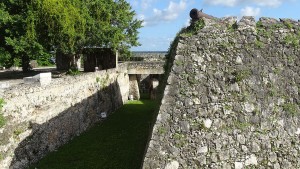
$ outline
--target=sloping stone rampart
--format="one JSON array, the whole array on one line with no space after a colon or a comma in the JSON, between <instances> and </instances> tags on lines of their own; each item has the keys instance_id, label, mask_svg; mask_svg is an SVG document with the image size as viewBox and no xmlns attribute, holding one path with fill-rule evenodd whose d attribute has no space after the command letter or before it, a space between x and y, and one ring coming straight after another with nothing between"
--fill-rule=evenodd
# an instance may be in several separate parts
<instances>
[{"instance_id":1,"label":"sloping stone rampart","mask_svg":"<svg viewBox=\"0 0 300 169\"><path fill-rule=\"evenodd\" d=\"M277 20L270 18L262 18L257 22L251 17L244 17L236 24L236 18L224 18L220 20L205 20L206 26L195 35L191 36L181 35L178 44L175 54L171 57L175 58L168 80L160 109L143 165L143 169L173 169L220 168L225 169L260 168L289 169L300 168L300 112L299 108L300 102L299 92L300 86L300 46L299 42L300 36L300 22L288 19Z\"/></svg>"}]
</instances>

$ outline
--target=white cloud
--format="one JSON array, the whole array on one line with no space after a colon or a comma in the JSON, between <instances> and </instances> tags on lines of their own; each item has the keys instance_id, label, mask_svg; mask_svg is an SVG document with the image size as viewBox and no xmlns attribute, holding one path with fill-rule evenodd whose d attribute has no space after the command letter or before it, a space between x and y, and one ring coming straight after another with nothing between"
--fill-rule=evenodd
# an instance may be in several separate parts
<instances>
[{"instance_id":1,"label":"white cloud","mask_svg":"<svg viewBox=\"0 0 300 169\"><path fill-rule=\"evenodd\" d=\"M222 5L232 7L238 4L239 0L204 0L205 5L206 4L215 5Z\"/></svg>"},{"instance_id":2,"label":"white cloud","mask_svg":"<svg viewBox=\"0 0 300 169\"><path fill-rule=\"evenodd\" d=\"M254 0L254 4L255 3L260 6L264 6L277 7L281 5L284 1L285 0Z\"/></svg>"},{"instance_id":3,"label":"white cloud","mask_svg":"<svg viewBox=\"0 0 300 169\"><path fill-rule=\"evenodd\" d=\"M145 20L145 15L141 14L140 13L137 17L137 19L143 21L142 24L142 26L146 26L147 24L147 22Z\"/></svg>"},{"instance_id":4,"label":"white cloud","mask_svg":"<svg viewBox=\"0 0 300 169\"><path fill-rule=\"evenodd\" d=\"M185 23L184 22L184 27L188 27L190 24L190 20L192 19L187 19Z\"/></svg>"},{"instance_id":5,"label":"white cloud","mask_svg":"<svg viewBox=\"0 0 300 169\"><path fill-rule=\"evenodd\" d=\"M260 15L261 10L259 9L261 8L255 8L247 6L247 7L241 9L241 15L244 16L252 16L256 17L256 16Z\"/></svg>"},{"instance_id":6,"label":"white cloud","mask_svg":"<svg viewBox=\"0 0 300 169\"><path fill-rule=\"evenodd\" d=\"M151 7L152 3L156 0L142 0L141 3L142 10L143 9L149 9L147 8Z\"/></svg>"},{"instance_id":7,"label":"white cloud","mask_svg":"<svg viewBox=\"0 0 300 169\"><path fill-rule=\"evenodd\" d=\"M277 7L281 5L284 2L291 1L289 0L204 0L205 5L206 4L213 5L221 5L225 6L232 7L239 5L246 4L252 4L260 6Z\"/></svg>"},{"instance_id":8,"label":"white cloud","mask_svg":"<svg viewBox=\"0 0 300 169\"><path fill-rule=\"evenodd\" d=\"M169 22L178 18L179 14L185 10L187 6L187 4L186 0L180 0L180 2L178 3L176 3L172 1L171 0L167 8L161 10L154 8L153 11L153 16L149 18L145 18L145 22L144 20L145 25L155 25L162 22Z\"/></svg>"}]
</instances>

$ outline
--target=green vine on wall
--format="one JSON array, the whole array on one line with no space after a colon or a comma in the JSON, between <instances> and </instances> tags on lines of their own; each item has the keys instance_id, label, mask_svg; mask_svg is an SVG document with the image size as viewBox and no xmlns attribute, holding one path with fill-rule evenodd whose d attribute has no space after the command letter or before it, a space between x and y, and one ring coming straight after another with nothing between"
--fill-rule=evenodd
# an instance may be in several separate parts
<instances>
[{"instance_id":1,"label":"green vine on wall","mask_svg":"<svg viewBox=\"0 0 300 169\"><path fill-rule=\"evenodd\" d=\"M292 45L294 47L298 47L299 45L299 39L300 37L298 32L298 35L290 34L289 33L286 37L285 35L284 42L286 45Z\"/></svg>"},{"instance_id":2,"label":"green vine on wall","mask_svg":"<svg viewBox=\"0 0 300 169\"><path fill-rule=\"evenodd\" d=\"M6 120L3 115L2 112L2 108L5 103L4 99L2 98L0 98L0 128L1 128L6 124Z\"/></svg>"},{"instance_id":3,"label":"green vine on wall","mask_svg":"<svg viewBox=\"0 0 300 169\"><path fill-rule=\"evenodd\" d=\"M190 27L189 25L186 29L182 29L180 32L180 34L187 36L191 36L195 34L205 26L205 23L203 19L200 19L194 22L191 22Z\"/></svg>"},{"instance_id":4,"label":"green vine on wall","mask_svg":"<svg viewBox=\"0 0 300 169\"><path fill-rule=\"evenodd\" d=\"M104 88L108 85L110 78L109 74L106 74L105 78L96 77L96 82L99 83L101 88Z\"/></svg>"}]
</instances>

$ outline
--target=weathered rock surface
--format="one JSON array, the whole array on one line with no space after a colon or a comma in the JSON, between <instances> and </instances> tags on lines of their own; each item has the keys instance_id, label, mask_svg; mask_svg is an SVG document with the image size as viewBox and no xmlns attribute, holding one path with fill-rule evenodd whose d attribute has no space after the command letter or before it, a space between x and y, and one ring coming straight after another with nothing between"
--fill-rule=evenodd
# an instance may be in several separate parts
<instances>
[{"instance_id":1,"label":"weathered rock surface","mask_svg":"<svg viewBox=\"0 0 300 169\"><path fill-rule=\"evenodd\" d=\"M147 153L145 157L143 168L148 169L167 168L174 166L170 162L178 161L180 169L195 168L233 168L237 169L248 168L300 168L299 156L300 150L299 130L300 126L299 96L300 72L300 46L299 42L300 34L299 22L286 19L280 21L270 18L263 18L255 24L254 18L245 17L235 25L222 22L228 20L215 21L205 20L206 26L195 35L191 36L182 35L179 39L178 45L171 57L175 59L172 66L158 117L165 117L157 119Z\"/></svg>"},{"instance_id":2,"label":"weathered rock surface","mask_svg":"<svg viewBox=\"0 0 300 169\"><path fill-rule=\"evenodd\" d=\"M51 85L43 86L36 84L28 84L18 85L7 89L0 95L6 103L2 110L7 123L0 130L0 168L5 169L9 168L14 169L21 169L26 167L30 164L36 162L43 157L49 152L54 151L59 147L83 132L97 122L101 121L100 114L105 111L108 115L127 102L129 89L129 79L126 66L120 65L118 69L111 69L90 73L86 73L79 76L70 76L51 80Z\"/></svg>"}]
</instances>

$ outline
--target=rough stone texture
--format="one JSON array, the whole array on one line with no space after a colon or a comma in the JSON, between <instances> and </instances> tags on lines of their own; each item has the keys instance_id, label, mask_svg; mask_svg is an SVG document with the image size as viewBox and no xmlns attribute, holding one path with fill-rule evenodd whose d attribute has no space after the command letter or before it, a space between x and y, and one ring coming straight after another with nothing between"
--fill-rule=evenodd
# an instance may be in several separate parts
<instances>
[{"instance_id":1,"label":"rough stone texture","mask_svg":"<svg viewBox=\"0 0 300 169\"><path fill-rule=\"evenodd\" d=\"M129 75L129 96L131 97L132 94L134 100L139 100L140 98L139 86L138 85L137 75Z\"/></svg>"},{"instance_id":2,"label":"rough stone texture","mask_svg":"<svg viewBox=\"0 0 300 169\"><path fill-rule=\"evenodd\" d=\"M107 112L108 115L121 106L128 99L129 85L129 79L126 65L120 65L118 70L114 69L110 69L92 73L86 73L75 77L71 76L56 79L52 79L51 85L45 87L38 85L20 85L5 89L0 96L4 99L6 103L3 108L4 117L7 119L7 124L0 131L0 169L10 168L15 169L20 169L25 167L32 163L36 162L48 153L56 149L84 131L97 122L101 121L100 112Z\"/></svg>"},{"instance_id":3,"label":"rough stone texture","mask_svg":"<svg viewBox=\"0 0 300 169\"><path fill-rule=\"evenodd\" d=\"M157 51L153 52L142 52L134 51L136 52L132 52L132 55L130 59L132 61L152 61L150 62L155 61L165 61L165 58L166 52L160 51L162 52Z\"/></svg>"},{"instance_id":4,"label":"rough stone texture","mask_svg":"<svg viewBox=\"0 0 300 169\"><path fill-rule=\"evenodd\" d=\"M300 55L299 40L300 32L299 23L287 19L279 21L268 18L263 18L257 24L252 17L244 17L240 22L233 26L224 26L224 22L205 20L206 26L195 35L190 37L182 35L179 40L176 51L172 56L174 60L157 119L145 158L143 168L148 169L167 168L172 161L178 161L180 169L193 168L233 168L237 169L248 168L300 168L299 158L300 148L299 132L300 124L299 98L300 70Z\"/></svg>"},{"instance_id":5,"label":"rough stone texture","mask_svg":"<svg viewBox=\"0 0 300 169\"><path fill-rule=\"evenodd\" d=\"M164 66L165 62L161 61L151 62L141 62L137 61L135 62L127 62L128 66L128 74L163 74L164 72Z\"/></svg>"}]
</instances>

